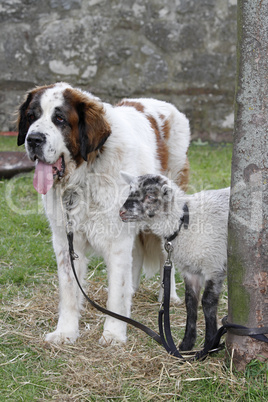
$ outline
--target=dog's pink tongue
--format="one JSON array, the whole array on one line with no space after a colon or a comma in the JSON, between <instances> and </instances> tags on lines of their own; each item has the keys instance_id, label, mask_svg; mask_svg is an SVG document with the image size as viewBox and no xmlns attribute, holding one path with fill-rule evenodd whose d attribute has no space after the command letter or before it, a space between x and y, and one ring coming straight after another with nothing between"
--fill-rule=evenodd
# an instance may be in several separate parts
<instances>
[{"instance_id":1,"label":"dog's pink tongue","mask_svg":"<svg viewBox=\"0 0 268 402\"><path fill-rule=\"evenodd\" d=\"M61 166L61 158L59 158L59 160L54 164L48 164L38 160L36 165L33 182L34 187L38 193L42 194L46 194L49 191L53 184L53 167L55 167L60 170Z\"/></svg>"}]
</instances>

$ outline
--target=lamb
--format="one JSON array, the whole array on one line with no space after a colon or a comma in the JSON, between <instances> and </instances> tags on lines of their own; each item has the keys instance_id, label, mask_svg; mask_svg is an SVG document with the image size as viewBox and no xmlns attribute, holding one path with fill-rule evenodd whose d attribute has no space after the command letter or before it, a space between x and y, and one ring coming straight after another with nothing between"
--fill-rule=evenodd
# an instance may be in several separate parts
<instances>
[{"instance_id":1,"label":"lamb","mask_svg":"<svg viewBox=\"0 0 268 402\"><path fill-rule=\"evenodd\" d=\"M158 175L146 175L137 177L121 172L122 176L130 186L130 192L127 199L120 210L120 217L125 222L136 222L139 228L148 229L163 239L163 244L171 238L174 249L172 256L173 262L184 278L185 286L185 300L187 315L185 334L178 348L182 351L191 350L196 340L196 331L197 311L201 288L205 287L202 298L202 304L205 320L205 342L204 347L206 347L217 331L217 310L219 297L226 274L227 264L227 228L229 205L230 188L215 190L204 191L191 195L187 195L173 182L164 176ZM188 208L189 225L181 225L181 229L178 234L181 219L186 213L185 204Z\"/></svg>"}]
</instances>

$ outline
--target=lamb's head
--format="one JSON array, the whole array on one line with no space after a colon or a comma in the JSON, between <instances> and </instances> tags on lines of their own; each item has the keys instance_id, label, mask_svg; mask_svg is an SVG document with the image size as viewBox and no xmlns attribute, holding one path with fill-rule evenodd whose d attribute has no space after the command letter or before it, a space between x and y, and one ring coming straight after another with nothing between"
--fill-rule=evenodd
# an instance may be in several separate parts
<instances>
[{"instance_id":1,"label":"lamb's head","mask_svg":"<svg viewBox=\"0 0 268 402\"><path fill-rule=\"evenodd\" d=\"M121 171L121 175L128 184L130 184L130 192L127 199L124 204L120 209L120 217L125 222L142 221L151 222L153 217L158 217L169 210L170 201L172 198L173 190L170 185L169 181L166 177L159 175L146 175L135 177Z\"/></svg>"}]
</instances>

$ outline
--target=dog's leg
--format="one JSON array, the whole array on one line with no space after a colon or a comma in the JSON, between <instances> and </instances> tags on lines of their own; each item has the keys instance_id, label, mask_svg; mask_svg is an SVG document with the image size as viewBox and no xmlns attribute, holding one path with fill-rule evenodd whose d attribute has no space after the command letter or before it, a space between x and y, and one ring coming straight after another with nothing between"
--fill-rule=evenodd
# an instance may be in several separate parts
<instances>
[{"instance_id":1,"label":"dog's leg","mask_svg":"<svg viewBox=\"0 0 268 402\"><path fill-rule=\"evenodd\" d=\"M45 340L49 342L58 343L73 343L79 335L79 323L80 311L82 307L83 297L81 292L77 284L72 271L67 243L63 245L59 246L59 239L54 239L54 248L56 255L58 267L59 289L60 298L59 307L59 315L57 327L55 331L46 335ZM80 257L74 261L76 272L82 286L87 266L87 261L85 257L81 242L77 241L74 244L74 250Z\"/></svg>"},{"instance_id":2,"label":"dog's leg","mask_svg":"<svg viewBox=\"0 0 268 402\"><path fill-rule=\"evenodd\" d=\"M130 237L120 238L109 247L109 251L104 252L104 258L107 266L108 274L108 295L107 308L112 311L125 316L130 317L131 305L133 291L132 284L132 255L133 239ZM104 329L102 337L100 339L100 344L104 345L108 343L116 344L117 343L125 343L127 339L126 330L126 323L108 316L107 315L104 325Z\"/></svg>"},{"instance_id":3,"label":"dog's leg","mask_svg":"<svg viewBox=\"0 0 268 402\"><path fill-rule=\"evenodd\" d=\"M197 275L190 275L185 278L185 299L187 315L186 328L183 340L181 343L179 348L183 351L190 350L193 348L196 338L196 330L197 312L200 294L201 286L200 280L201 278Z\"/></svg>"},{"instance_id":4,"label":"dog's leg","mask_svg":"<svg viewBox=\"0 0 268 402\"><path fill-rule=\"evenodd\" d=\"M183 302L177 294L176 289L175 272L175 267L173 266L171 273L171 279L170 296L170 301L174 303L180 304Z\"/></svg>"},{"instance_id":5,"label":"dog's leg","mask_svg":"<svg viewBox=\"0 0 268 402\"><path fill-rule=\"evenodd\" d=\"M134 244L132 256L133 256L132 272L133 288L135 293L138 289L140 284L142 268L143 263L144 255L143 247L139 236L137 236Z\"/></svg>"}]
</instances>

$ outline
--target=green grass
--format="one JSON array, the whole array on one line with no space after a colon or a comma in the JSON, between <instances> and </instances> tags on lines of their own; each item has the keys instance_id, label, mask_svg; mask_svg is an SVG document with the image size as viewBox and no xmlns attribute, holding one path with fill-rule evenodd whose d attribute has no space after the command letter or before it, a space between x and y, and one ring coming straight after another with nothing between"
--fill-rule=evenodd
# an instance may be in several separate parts
<instances>
[{"instance_id":1,"label":"green grass","mask_svg":"<svg viewBox=\"0 0 268 402\"><path fill-rule=\"evenodd\" d=\"M0 291L1 301L0 324L0 401L114 401L213 401L219 399L227 401L268 401L267 386L267 364L256 361L251 362L244 373L237 373L227 365L223 351L203 362L181 364L170 356L144 334L133 328L128 329L129 338L126 346L103 348L97 343L102 331L103 317L87 305L81 317L81 336L75 345L48 345L43 340L43 334L54 329L57 321L58 287L55 258L52 247L50 230L42 209L40 200L32 185L33 173L0 182ZM189 156L191 166L190 193L204 189L224 187L230 185L230 170L232 146L227 144L218 146L191 144ZM133 317L157 330L157 295L158 277L148 281L144 281L133 302ZM104 305L106 296L106 278L101 260L93 260L89 276L96 266L94 277L90 278L90 289L96 301ZM186 309L182 306L172 306L171 313L175 340L182 335ZM1 150L16 150L15 138L0 138ZM219 307L219 318L227 314L227 296L224 292ZM203 345L204 324L200 313L197 348ZM183 285L179 283L178 293L183 296Z\"/></svg>"},{"instance_id":2,"label":"green grass","mask_svg":"<svg viewBox=\"0 0 268 402\"><path fill-rule=\"evenodd\" d=\"M6 151L24 151L24 147L23 146L19 147L17 145L17 138L13 136L1 136L0 134L0 150L1 152Z\"/></svg>"},{"instance_id":3,"label":"green grass","mask_svg":"<svg viewBox=\"0 0 268 402\"><path fill-rule=\"evenodd\" d=\"M51 253L47 253L47 249L51 242L51 236L46 219L43 213L40 200L32 185L33 176L31 172L30 174L21 175L9 181L3 180L0 183L1 219L0 236L0 255L2 268L1 269L0 284L3 285L9 281L18 284L26 282L31 279L31 275L36 275L37 271L51 265L55 265L54 258Z\"/></svg>"},{"instance_id":4,"label":"green grass","mask_svg":"<svg viewBox=\"0 0 268 402\"><path fill-rule=\"evenodd\" d=\"M0 398L1 401L20 401L33 401L46 392L46 389L51 388L51 382L49 378L44 375L45 372L53 370L56 376L60 359L54 360L44 353L44 350L39 347L25 343L19 336L10 335L9 337L5 337L6 342L3 348L1 344L1 352L4 357L1 369L0 384L1 393ZM54 385L56 388L56 380Z\"/></svg>"},{"instance_id":5,"label":"green grass","mask_svg":"<svg viewBox=\"0 0 268 402\"><path fill-rule=\"evenodd\" d=\"M201 143L197 141L190 146L188 154L189 156L191 173L189 191L191 193L197 192L203 190L224 188L230 186L231 167L232 145L230 144L212 145L205 143Z\"/></svg>"}]
</instances>

